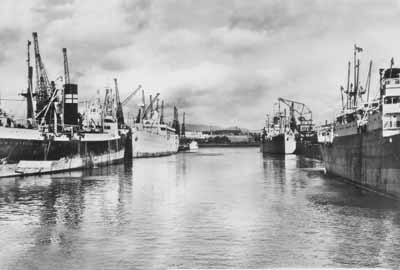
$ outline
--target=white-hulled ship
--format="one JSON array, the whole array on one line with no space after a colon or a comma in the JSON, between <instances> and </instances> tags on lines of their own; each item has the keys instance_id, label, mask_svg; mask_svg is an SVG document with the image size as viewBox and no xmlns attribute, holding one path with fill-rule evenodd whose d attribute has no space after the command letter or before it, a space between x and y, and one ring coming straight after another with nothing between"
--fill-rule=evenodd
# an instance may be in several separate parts
<instances>
[{"instance_id":1,"label":"white-hulled ship","mask_svg":"<svg viewBox=\"0 0 400 270\"><path fill-rule=\"evenodd\" d=\"M175 107L174 116L173 128L164 123L164 101L161 102L161 109L158 105L158 101L159 93L153 99L151 95L149 105L145 105L144 91L142 89L142 102L139 106L139 112L136 119L130 119L129 124L133 133L132 139L134 143L132 145L132 155L134 158L147 157L154 157L165 156L177 153L179 145L179 124L177 121L177 111ZM132 94L121 104L125 105ZM137 93L139 87L133 94ZM156 103L155 109L153 108Z\"/></svg>"},{"instance_id":2,"label":"white-hulled ship","mask_svg":"<svg viewBox=\"0 0 400 270\"><path fill-rule=\"evenodd\" d=\"M125 144L130 132L119 128L116 116L116 102L109 102L115 99L111 91L107 91L104 105L95 109L96 104L82 114L78 113L78 85L69 83L69 74L66 49L63 49L64 57L65 83L62 88L57 88L55 82L49 82L39 51L37 34L33 33L36 65L36 90L33 94L33 69L30 65L29 50L31 42L28 42L28 88L24 96L27 98L27 119L25 127L13 127L12 123L0 127L0 157L3 163L16 164L15 172L20 174L41 173L83 168L113 163L123 160L125 155ZM97 113L98 122L92 117Z\"/></svg>"},{"instance_id":3,"label":"white-hulled ship","mask_svg":"<svg viewBox=\"0 0 400 270\"><path fill-rule=\"evenodd\" d=\"M366 89L362 89L359 82L359 62L356 57L356 53L362 49L355 46L354 53L354 86L350 83L350 69L351 63L349 62L347 86L346 90L342 87L342 91L347 99L342 98L342 109L335 119L333 126L333 138L331 142L326 143L321 146L323 160L325 164L327 172L349 179L358 185L400 198L400 98L400 68L394 68L392 60L390 67L385 69L380 69L379 92L379 98L369 101L369 89L372 60L366 82ZM362 99L366 93L368 99Z\"/></svg>"},{"instance_id":4,"label":"white-hulled ship","mask_svg":"<svg viewBox=\"0 0 400 270\"><path fill-rule=\"evenodd\" d=\"M136 143L132 149L133 157L151 157L164 156L173 154L177 153L179 144L179 140L178 135L175 134L175 130L167 125L163 124L157 124L150 121L143 122L145 123L135 125L135 137L134 139Z\"/></svg>"},{"instance_id":5,"label":"white-hulled ship","mask_svg":"<svg viewBox=\"0 0 400 270\"><path fill-rule=\"evenodd\" d=\"M274 114L272 123L271 124L268 117L266 124L262 132L260 150L262 153L279 154L293 154L296 150L295 127L291 124L293 119L293 112L291 109L290 116L286 115L286 108L282 113L280 106L280 100L278 103L278 110Z\"/></svg>"}]
</instances>

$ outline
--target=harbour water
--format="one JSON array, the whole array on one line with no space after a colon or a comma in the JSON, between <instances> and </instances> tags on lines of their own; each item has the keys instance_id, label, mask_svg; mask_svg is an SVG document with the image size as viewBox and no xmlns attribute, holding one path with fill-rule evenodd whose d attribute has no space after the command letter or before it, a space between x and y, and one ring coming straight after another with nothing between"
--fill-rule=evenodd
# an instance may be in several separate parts
<instances>
[{"instance_id":1,"label":"harbour water","mask_svg":"<svg viewBox=\"0 0 400 270\"><path fill-rule=\"evenodd\" d=\"M182 153L167 157L135 160L130 164L124 164L88 171L0 180L0 269L156 269L179 268L255 268L288 266L295 267L347 267L351 266L386 267L400 266L400 208L399 203L359 189L332 177L325 176L320 169L324 165L317 161L292 155L280 156L263 156L257 148L202 148L196 153Z\"/></svg>"}]
</instances>

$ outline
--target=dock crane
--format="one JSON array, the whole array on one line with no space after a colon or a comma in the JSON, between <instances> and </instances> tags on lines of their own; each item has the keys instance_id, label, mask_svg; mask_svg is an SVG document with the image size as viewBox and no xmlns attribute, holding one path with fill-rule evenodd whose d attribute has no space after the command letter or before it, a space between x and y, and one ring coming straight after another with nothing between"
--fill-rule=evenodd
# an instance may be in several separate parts
<instances>
[{"instance_id":1,"label":"dock crane","mask_svg":"<svg viewBox=\"0 0 400 270\"><path fill-rule=\"evenodd\" d=\"M303 103L283 98L278 98L279 102L284 104L289 107L290 111L290 127L292 130L297 129L299 133L302 133L301 126L311 126L312 124L312 111ZM298 122L299 120L299 124L297 124L296 120L296 115L297 117Z\"/></svg>"},{"instance_id":2,"label":"dock crane","mask_svg":"<svg viewBox=\"0 0 400 270\"><path fill-rule=\"evenodd\" d=\"M45 107L52 93L52 87L48 78L46 70L40 54L38 38L37 32L33 32L33 38L35 58L36 78L36 91L35 89L36 95L36 112L40 114Z\"/></svg>"},{"instance_id":3,"label":"dock crane","mask_svg":"<svg viewBox=\"0 0 400 270\"><path fill-rule=\"evenodd\" d=\"M130 100L142 89L142 86L141 85L137 85L139 86L121 102L121 111L123 115L123 106L127 105ZM140 118L140 116L137 117ZM139 112L140 114L140 109Z\"/></svg>"},{"instance_id":4,"label":"dock crane","mask_svg":"<svg viewBox=\"0 0 400 270\"><path fill-rule=\"evenodd\" d=\"M293 108L293 113L297 113L298 116L298 120L301 122L307 120L312 120L312 112L309 108L309 107L305 105L306 104L300 102L287 99L283 98L278 98L278 101L283 103L289 107L289 108Z\"/></svg>"}]
</instances>

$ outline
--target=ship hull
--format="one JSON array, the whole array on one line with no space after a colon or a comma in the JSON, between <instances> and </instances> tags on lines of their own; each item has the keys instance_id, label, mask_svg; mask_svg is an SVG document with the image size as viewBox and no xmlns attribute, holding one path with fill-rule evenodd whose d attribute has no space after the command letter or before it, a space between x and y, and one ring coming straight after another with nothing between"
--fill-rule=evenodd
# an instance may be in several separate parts
<instances>
[{"instance_id":1,"label":"ship hull","mask_svg":"<svg viewBox=\"0 0 400 270\"><path fill-rule=\"evenodd\" d=\"M304 156L309 158L321 160L322 158L320 144L307 141L297 141L296 144L296 149L295 154Z\"/></svg>"},{"instance_id":2,"label":"ship hull","mask_svg":"<svg viewBox=\"0 0 400 270\"><path fill-rule=\"evenodd\" d=\"M173 134L159 134L144 130L139 130L135 132L133 138L133 142L132 154L134 158L149 157L155 157L166 156L174 154L178 152L179 143L179 139L177 135Z\"/></svg>"},{"instance_id":3,"label":"ship hull","mask_svg":"<svg viewBox=\"0 0 400 270\"><path fill-rule=\"evenodd\" d=\"M279 154L292 154L295 152L296 148L296 141L293 135L282 134L278 134L278 135L268 138L261 142L260 146L260 150L262 153Z\"/></svg>"},{"instance_id":4,"label":"ship hull","mask_svg":"<svg viewBox=\"0 0 400 270\"><path fill-rule=\"evenodd\" d=\"M400 198L400 135L396 135L388 137L382 137L382 129L375 130L346 136L335 137L332 143L324 144L321 145L321 151L327 172L350 180L364 187L380 192Z\"/></svg>"},{"instance_id":5,"label":"ship hull","mask_svg":"<svg viewBox=\"0 0 400 270\"><path fill-rule=\"evenodd\" d=\"M38 130L30 129L8 128L0 128L0 159L5 160L9 163L17 163L22 160L29 161L56 161L64 158L77 160L78 159L82 160L83 165L73 167L90 167L96 165L105 165L119 162L125 158L125 144L127 140L127 135L115 136L110 136L106 134L84 134L84 136L76 139L63 136L42 136Z\"/></svg>"}]
</instances>

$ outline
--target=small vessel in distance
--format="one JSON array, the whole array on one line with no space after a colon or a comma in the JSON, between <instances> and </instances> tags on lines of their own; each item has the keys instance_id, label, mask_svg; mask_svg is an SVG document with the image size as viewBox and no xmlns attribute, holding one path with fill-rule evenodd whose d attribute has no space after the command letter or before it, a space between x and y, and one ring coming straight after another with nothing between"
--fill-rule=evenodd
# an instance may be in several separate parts
<instances>
[{"instance_id":1,"label":"small vessel in distance","mask_svg":"<svg viewBox=\"0 0 400 270\"><path fill-rule=\"evenodd\" d=\"M272 124L267 116L266 128L265 126L261 137L260 151L263 153L278 154L292 154L295 152L296 148L295 129L293 105L290 109L290 113L288 116L285 109L281 112L281 102L282 101L278 100L278 108L273 117Z\"/></svg>"},{"instance_id":2,"label":"small vessel in distance","mask_svg":"<svg viewBox=\"0 0 400 270\"><path fill-rule=\"evenodd\" d=\"M359 61L356 53L363 50L355 45L354 52L354 82L350 83L351 62L348 63L347 88L341 87L342 99L342 107L333 124L333 140L321 145L322 155L327 172L350 180L360 186L365 187L399 198L400 192L400 68L395 68L393 58L389 68L379 70L379 94L377 99L369 100L372 61L371 60L364 90L359 83Z\"/></svg>"},{"instance_id":3,"label":"small vessel in distance","mask_svg":"<svg viewBox=\"0 0 400 270\"><path fill-rule=\"evenodd\" d=\"M189 145L189 150L187 151L192 152L198 152L199 149L198 144L195 140L194 140L190 142Z\"/></svg>"}]
</instances>

